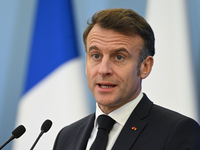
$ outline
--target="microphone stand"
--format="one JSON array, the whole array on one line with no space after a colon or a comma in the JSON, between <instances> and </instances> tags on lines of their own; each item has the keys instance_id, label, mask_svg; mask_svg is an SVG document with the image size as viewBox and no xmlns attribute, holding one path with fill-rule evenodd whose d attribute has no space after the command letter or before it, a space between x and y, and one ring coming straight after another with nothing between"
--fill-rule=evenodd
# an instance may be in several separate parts
<instances>
[{"instance_id":1,"label":"microphone stand","mask_svg":"<svg viewBox=\"0 0 200 150\"><path fill-rule=\"evenodd\" d=\"M4 147L11 141L15 138L13 134L0 148L0 150Z\"/></svg>"},{"instance_id":2,"label":"microphone stand","mask_svg":"<svg viewBox=\"0 0 200 150\"><path fill-rule=\"evenodd\" d=\"M30 150L33 150L35 146L43 134L44 133L44 129L43 131L42 129L39 135L36 140L32 146Z\"/></svg>"}]
</instances>

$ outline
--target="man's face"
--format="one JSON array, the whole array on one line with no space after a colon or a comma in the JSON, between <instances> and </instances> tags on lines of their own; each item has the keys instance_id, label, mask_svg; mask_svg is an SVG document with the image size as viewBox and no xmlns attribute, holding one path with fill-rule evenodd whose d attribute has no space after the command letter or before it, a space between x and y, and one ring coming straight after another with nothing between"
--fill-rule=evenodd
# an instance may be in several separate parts
<instances>
[{"instance_id":1,"label":"man's face","mask_svg":"<svg viewBox=\"0 0 200 150\"><path fill-rule=\"evenodd\" d=\"M88 85L99 106L103 112L107 114L123 105L137 97L141 90L141 77L137 75L137 67L139 58L139 54L143 44L143 41L141 37L136 35L131 37L119 33L115 31L109 29L105 29L96 24L92 29L88 35L87 39L86 70Z\"/></svg>"}]
</instances>

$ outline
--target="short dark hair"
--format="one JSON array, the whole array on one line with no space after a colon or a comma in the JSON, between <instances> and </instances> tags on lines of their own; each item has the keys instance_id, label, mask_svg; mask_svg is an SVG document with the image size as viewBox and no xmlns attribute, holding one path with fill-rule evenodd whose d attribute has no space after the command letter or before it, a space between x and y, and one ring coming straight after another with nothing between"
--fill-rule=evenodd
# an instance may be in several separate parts
<instances>
[{"instance_id":1,"label":"short dark hair","mask_svg":"<svg viewBox=\"0 0 200 150\"><path fill-rule=\"evenodd\" d=\"M155 52L155 48L154 46L155 40L153 31L149 24L148 24L144 18L137 13L130 9L114 8L116 9L107 9L96 12L92 17L91 20L92 21L88 20L88 26L85 30L83 34L83 39L85 46L85 50L86 48L86 43L87 37L89 33L95 24L101 25L99 26L106 29L111 29L125 35L132 36L137 35L141 36L144 41L144 45L142 49L141 50L139 58L138 67L139 68L143 60L149 55L154 56Z\"/></svg>"}]
</instances>

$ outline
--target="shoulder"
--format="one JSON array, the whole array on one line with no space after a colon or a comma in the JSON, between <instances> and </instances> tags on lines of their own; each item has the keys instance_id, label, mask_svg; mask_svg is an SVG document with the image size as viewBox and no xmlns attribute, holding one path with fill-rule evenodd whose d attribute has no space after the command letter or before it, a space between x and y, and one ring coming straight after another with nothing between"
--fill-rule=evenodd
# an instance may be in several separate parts
<instances>
[{"instance_id":1,"label":"shoulder","mask_svg":"<svg viewBox=\"0 0 200 150\"><path fill-rule=\"evenodd\" d=\"M161 143L166 146L164 148L172 150L176 149L180 149L180 148L184 149L188 147L195 150L200 148L200 127L198 123L193 119L177 112L163 107L155 104L148 99L146 95L145 95L141 104L139 108L142 109L140 108L146 109L145 116L145 118L143 114L142 120L147 123L147 124L143 132L145 136L148 136L154 138L157 143Z\"/></svg>"},{"instance_id":2,"label":"shoulder","mask_svg":"<svg viewBox=\"0 0 200 150\"><path fill-rule=\"evenodd\" d=\"M76 143L80 142L82 139L81 140L81 135L90 133L91 132L86 132L91 130L93 126L93 121L95 117L95 114L91 114L91 115L85 117L71 124L66 126L62 129L61 129L56 138L54 145L54 150L68 149L73 149Z\"/></svg>"},{"instance_id":3,"label":"shoulder","mask_svg":"<svg viewBox=\"0 0 200 150\"><path fill-rule=\"evenodd\" d=\"M199 126L197 122L193 119L182 114L177 112L163 107L155 104L153 104L149 115L155 118L163 120L166 123L179 124L188 122L189 123L195 124L195 125Z\"/></svg>"},{"instance_id":4,"label":"shoulder","mask_svg":"<svg viewBox=\"0 0 200 150\"><path fill-rule=\"evenodd\" d=\"M153 123L150 121L152 125L156 122L157 126L158 124L157 128L161 128L163 131L160 130L161 133L162 131L164 135L168 135L166 137L166 146L165 144L166 149L174 150L175 149L185 149L186 147L190 149L194 149L195 150L200 149L200 127L198 123L193 119L189 117L183 115L179 113L162 107L157 105L153 105L152 108L151 112L153 117L150 119L157 120Z\"/></svg>"},{"instance_id":5,"label":"shoulder","mask_svg":"<svg viewBox=\"0 0 200 150\"><path fill-rule=\"evenodd\" d=\"M141 119L146 122L148 123L148 131L158 132L169 136L171 132L172 134L178 131L181 135L181 132L191 134L198 135L199 138L200 136L200 127L198 123L193 119L177 112L163 107L158 105L154 104L150 101L146 95L144 95L143 100L142 98L141 104L138 108L137 114L138 112L141 114L145 111L145 115L142 115L140 116L144 116Z\"/></svg>"},{"instance_id":6,"label":"shoulder","mask_svg":"<svg viewBox=\"0 0 200 150\"><path fill-rule=\"evenodd\" d=\"M193 123L198 125L198 123L194 120L193 119L182 114L177 112L161 106L154 104L144 93L144 96L142 100L142 104L143 106L139 107L141 108L139 109L144 108L146 109L146 113L148 114L149 119L153 119L154 121L159 120L157 121L162 121L166 123L178 123L180 120L180 124L183 120L184 123L184 120L188 120L189 122L193 122Z\"/></svg>"},{"instance_id":7,"label":"shoulder","mask_svg":"<svg viewBox=\"0 0 200 150\"><path fill-rule=\"evenodd\" d=\"M79 128L81 127L79 126L85 126L90 122L94 120L95 116L95 114L91 114L87 116L71 124L64 127L60 132L71 132L77 130Z\"/></svg>"}]
</instances>

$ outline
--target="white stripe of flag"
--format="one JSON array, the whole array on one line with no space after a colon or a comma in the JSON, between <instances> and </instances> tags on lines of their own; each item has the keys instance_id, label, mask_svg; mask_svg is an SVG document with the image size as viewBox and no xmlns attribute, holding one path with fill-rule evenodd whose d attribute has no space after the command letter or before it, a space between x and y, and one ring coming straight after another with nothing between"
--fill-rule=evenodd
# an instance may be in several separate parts
<instances>
[{"instance_id":1,"label":"white stripe of flag","mask_svg":"<svg viewBox=\"0 0 200 150\"><path fill-rule=\"evenodd\" d=\"M186 6L186 0L149 0L148 2L146 16L147 20L153 28L155 35L156 40L155 49L156 47L155 61L152 72L148 78L143 81L143 89L150 97L154 102L168 108L172 109L197 120L198 120L196 100L195 87L191 54L190 38Z\"/></svg>"}]
</instances>

